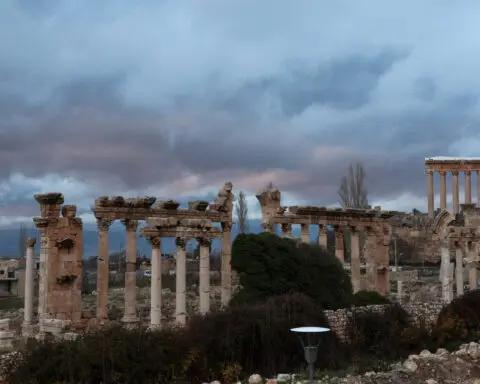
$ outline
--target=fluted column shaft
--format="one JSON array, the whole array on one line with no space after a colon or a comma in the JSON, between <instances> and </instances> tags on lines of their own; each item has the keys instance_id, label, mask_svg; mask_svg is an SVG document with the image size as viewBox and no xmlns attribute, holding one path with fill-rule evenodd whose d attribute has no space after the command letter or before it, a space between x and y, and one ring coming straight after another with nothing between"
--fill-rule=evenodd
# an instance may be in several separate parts
<instances>
[{"instance_id":1,"label":"fluted column shaft","mask_svg":"<svg viewBox=\"0 0 480 384\"><path fill-rule=\"evenodd\" d=\"M472 201L471 181L471 171L465 171L465 203L471 203Z\"/></svg>"},{"instance_id":2,"label":"fluted column shaft","mask_svg":"<svg viewBox=\"0 0 480 384\"><path fill-rule=\"evenodd\" d=\"M136 271L136 233L138 225L138 221L134 220L124 220L123 223L126 229L126 266L125 277L124 298L125 302L124 311L124 315L122 321L126 323L138 322L137 311Z\"/></svg>"},{"instance_id":3,"label":"fluted column shaft","mask_svg":"<svg viewBox=\"0 0 480 384\"><path fill-rule=\"evenodd\" d=\"M210 248L210 243L209 239L205 238L199 238L200 252L200 259L199 286L199 311L202 315L208 313L210 310Z\"/></svg>"},{"instance_id":4,"label":"fluted column shaft","mask_svg":"<svg viewBox=\"0 0 480 384\"><path fill-rule=\"evenodd\" d=\"M341 228L337 227L335 229L335 253L336 257L340 260L343 265L344 262L344 246L343 233Z\"/></svg>"},{"instance_id":5,"label":"fluted column shaft","mask_svg":"<svg viewBox=\"0 0 480 384\"><path fill-rule=\"evenodd\" d=\"M453 213L458 215L459 211L459 188L458 171L452 171L452 189L453 209Z\"/></svg>"},{"instance_id":6,"label":"fluted column shaft","mask_svg":"<svg viewBox=\"0 0 480 384\"><path fill-rule=\"evenodd\" d=\"M186 305L186 251L185 249L186 245L186 241L181 238L177 238L176 241L176 308L175 312L176 322L181 325L185 325L186 321L187 312Z\"/></svg>"},{"instance_id":7,"label":"fluted column shaft","mask_svg":"<svg viewBox=\"0 0 480 384\"><path fill-rule=\"evenodd\" d=\"M109 273L109 228L112 222L111 220L101 219L97 220L98 232L98 248L97 271L97 319L101 325L108 317L107 309L108 299Z\"/></svg>"},{"instance_id":8,"label":"fluted column shaft","mask_svg":"<svg viewBox=\"0 0 480 384\"><path fill-rule=\"evenodd\" d=\"M226 307L229 303L231 299L232 289L232 281L231 258L231 231L232 223L224 222L222 224L223 237L222 235L222 254L221 265L221 303L223 307Z\"/></svg>"},{"instance_id":9,"label":"fluted column shaft","mask_svg":"<svg viewBox=\"0 0 480 384\"><path fill-rule=\"evenodd\" d=\"M356 228L352 228L351 233L351 276L353 292L355 293L360 290L360 281L361 277L360 264L360 253L359 234Z\"/></svg>"},{"instance_id":10,"label":"fluted column shaft","mask_svg":"<svg viewBox=\"0 0 480 384\"><path fill-rule=\"evenodd\" d=\"M447 208L447 198L446 179L446 172L444 171L440 171L440 208L444 210L448 209Z\"/></svg>"},{"instance_id":11,"label":"fluted column shaft","mask_svg":"<svg viewBox=\"0 0 480 384\"><path fill-rule=\"evenodd\" d=\"M25 287L24 310L24 319L23 326L29 326L32 324L33 314L33 308L34 286L34 247L36 242L36 238L31 238L27 240L26 258L25 271Z\"/></svg>"},{"instance_id":12,"label":"fluted column shaft","mask_svg":"<svg viewBox=\"0 0 480 384\"><path fill-rule=\"evenodd\" d=\"M309 226L308 224L301 224L301 239L303 243L307 243L307 245L310 241Z\"/></svg>"},{"instance_id":13,"label":"fluted column shaft","mask_svg":"<svg viewBox=\"0 0 480 384\"><path fill-rule=\"evenodd\" d=\"M150 328L160 328L161 324L162 312L161 308L162 304L162 270L161 247L161 238L156 236L148 237L148 240L152 246L151 263L151 299L150 322Z\"/></svg>"},{"instance_id":14,"label":"fluted column shaft","mask_svg":"<svg viewBox=\"0 0 480 384\"><path fill-rule=\"evenodd\" d=\"M327 249L327 226L322 224L320 225L319 226L319 245L320 245L326 249ZM343 243L343 238L342 240L342 245Z\"/></svg>"},{"instance_id":15,"label":"fluted column shaft","mask_svg":"<svg viewBox=\"0 0 480 384\"><path fill-rule=\"evenodd\" d=\"M434 204L434 186L433 171L429 170L427 170L428 191L428 216L431 218L435 217L434 216L434 209L435 211Z\"/></svg>"}]
</instances>

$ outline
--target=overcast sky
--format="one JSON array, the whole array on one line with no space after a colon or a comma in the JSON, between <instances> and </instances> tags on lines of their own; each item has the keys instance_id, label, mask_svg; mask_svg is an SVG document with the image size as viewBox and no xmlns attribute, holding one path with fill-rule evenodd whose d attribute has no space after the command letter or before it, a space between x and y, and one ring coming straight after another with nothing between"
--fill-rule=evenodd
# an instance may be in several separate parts
<instances>
[{"instance_id":1,"label":"overcast sky","mask_svg":"<svg viewBox=\"0 0 480 384\"><path fill-rule=\"evenodd\" d=\"M97 195L148 195L180 199L211 198L226 179L251 196L251 213L258 214L254 191L271 181L284 193L284 204L337 205L337 188L351 161L365 162L370 202L388 209L426 209L425 157L438 155L475 156L480 148L479 102L480 82L480 1L422 0L393 1L247 0L101 0L1 0L0 7L0 225L9 225L40 213L31 195L39 192L62 191L68 203L77 204L87 220L90 206Z\"/></svg>"}]
</instances>

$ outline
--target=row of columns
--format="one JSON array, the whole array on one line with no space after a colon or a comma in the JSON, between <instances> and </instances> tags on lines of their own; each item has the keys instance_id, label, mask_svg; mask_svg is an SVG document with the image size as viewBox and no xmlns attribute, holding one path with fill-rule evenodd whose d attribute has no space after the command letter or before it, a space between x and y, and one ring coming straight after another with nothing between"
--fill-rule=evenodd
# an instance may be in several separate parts
<instances>
[{"instance_id":1,"label":"row of columns","mask_svg":"<svg viewBox=\"0 0 480 384\"><path fill-rule=\"evenodd\" d=\"M435 210L434 197L435 199L434 182L434 170L427 170L428 198L428 215L433 219ZM450 171L452 178L452 189L453 211L454 214L459 213L460 206L459 197L459 171ZM446 177L447 171L437 171L440 175L440 208L447 210L447 194ZM465 176L465 203L472 203L471 175L471 171L465 170L467 171L463 171ZM477 170L477 194L478 205L480 206L480 171Z\"/></svg>"},{"instance_id":2,"label":"row of columns","mask_svg":"<svg viewBox=\"0 0 480 384\"><path fill-rule=\"evenodd\" d=\"M138 221L134 220L123 220L126 230L126 261L125 284L125 304L124 315L122 319L123 323L135 323L139 321L137 314L136 271L136 236ZM97 284L97 319L100 324L105 323L107 317L109 268L108 259L109 248L108 233L112 220L100 219L98 223L98 261ZM162 267L161 254L161 237L149 237L148 239L152 247L151 311L151 325L156 328L161 322L161 271ZM186 320L186 252L184 239L176 238L176 255L177 259L176 268L176 319L180 324L184 324ZM231 223L222 223L223 236L222 241L221 280L221 301L223 306L227 305L231 297ZM210 240L205 238L199 238L200 248L200 312L203 314L208 312L210 308L209 294L210 290L210 257Z\"/></svg>"},{"instance_id":3,"label":"row of columns","mask_svg":"<svg viewBox=\"0 0 480 384\"><path fill-rule=\"evenodd\" d=\"M377 265L375 254L377 250L377 236L368 230L365 242L365 256L367 267L367 290L378 290L384 294L388 294L389 284L387 271L382 274L378 274ZM351 277L353 292L355 293L361 290L361 272L360 249L360 241L358 228L354 226L350 226L351 250L351 260L350 264L351 272ZM344 233L340 227L335 226L335 256L344 264ZM327 226L323 224L319 224L319 233L317 243L327 249ZM301 239L303 243L308 243L310 239L309 228L310 224L301 224ZM292 237L292 224L284 223L281 226L283 237ZM384 247L379 250L381 252L388 252L388 247ZM266 226L265 231L273 231L273 227Z\"/></svg>"}]
</instances>

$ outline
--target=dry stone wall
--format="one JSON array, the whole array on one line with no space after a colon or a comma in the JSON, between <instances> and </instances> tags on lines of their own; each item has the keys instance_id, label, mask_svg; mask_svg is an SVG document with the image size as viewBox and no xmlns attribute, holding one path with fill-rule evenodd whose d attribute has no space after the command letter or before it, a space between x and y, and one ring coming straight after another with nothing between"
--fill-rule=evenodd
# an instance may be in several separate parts
<instances>
[{"instance_id":1,"label":"dry stone wall","mask_svg":"<svg viewBox=\"0 0 480 384\"><path fill-rule=\"evenodd\" d=\"M349 321L354 315L368 312L383 313L389 305L369 305L371 306L356 307L347 309L329 310L324 312L328 320L330 327L342 341L347 341L348 333L347 332ZM442 301L433 301L429 302L411 302L402 306L411 317L412 325L417 326L425 325L426 327L430 327L436 323L439 314L443 306Z\"/></svg>"}]
</instances>

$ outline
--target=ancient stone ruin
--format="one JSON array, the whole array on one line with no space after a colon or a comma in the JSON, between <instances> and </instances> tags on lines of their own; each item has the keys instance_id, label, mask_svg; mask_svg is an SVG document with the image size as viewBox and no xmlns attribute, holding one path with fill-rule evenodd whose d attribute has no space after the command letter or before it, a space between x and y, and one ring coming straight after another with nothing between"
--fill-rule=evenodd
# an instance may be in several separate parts
<instances>
[{"instance_id":1,"label":"ancient stone ruin","mask_svg":"<svg viewBox=\"0 0 480 384\"><path fill-rule=\"evenodd\" d=\"M112 197L104 196L96 199L93 211L97 220L99 240L98 246L97 295L96 319L87 318L81 311L82 258L83 254L82 220L76 216L76 207L72 205L63 205L65 199L61 193L51 193L35 195L36 201L40 204L41 216L33 219L40 232L40 253L38 325L33 324L34 268L33 258L35 239L29 239L26 257L26 274L25 305L23 331L24 335L32 335L38 329L39 338L49 334L59 335L67 329L83 328L89 325L101 326L108 322L107 309L109 266L109 254L108 233L110 225L116 220L121 220L126 228L126 242L125 307L122 321L126 324L137 323L136 266L136 233L139 221L146 221L147 225L141 232L149 241L152 246L151 313L151 327L161 326L161 257L160 246L162 237L175 237L177 242L177 278L176 319L179 324L184 324L186 320L185 293L186 289L185 244L188 239L197 239L200 243L200 311L205 314L210 308L209 242L214 238L222 238L221 300L223 305L227 305L231 297L231 235L233 200L232 184L228 182L218 191L218 198L212 203L201 201L190 202L188 209L179 209L179 203L173 200L158 201L153 197L136 198ZM214 227L212 223L219 223L222 229Z\"/></svg>"},{"instance_id":2,"label":"ancient stone ruin","mask_svg":"<svg viewBox=\"0 0 480 384\"><path fill-rule=\"evenodd\" d=\"M273 232L276 225L280 224L284 236L291 236L291 226L296 224L301 226L301 240L308 244L310 237L310 225L319 225L319 237L316 242L326 248L327 244L327 226L333 226L335 233L335 254L340 261L344 263L343 236L347 228L351 238L351 276L353 289L355 293L361 289L374 290L385 295L389 293L389 249L391 234L389 220L394 214L393 212L370 209L328 209L324 207L298 206L281 207L281 192L277 189L263 189L258 191L256 196L261 205L263 229L267 232ZM366 286L362 288L361 279L361 267L359 234L362 230L366 236L364 251L366 264Z\"/></svg>"}]
</instances>

